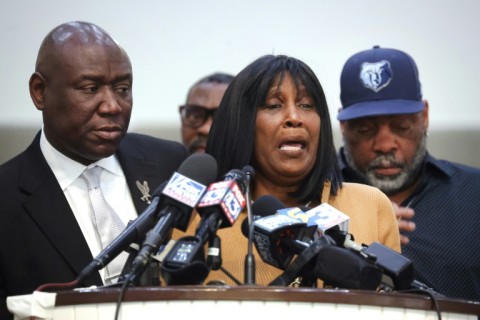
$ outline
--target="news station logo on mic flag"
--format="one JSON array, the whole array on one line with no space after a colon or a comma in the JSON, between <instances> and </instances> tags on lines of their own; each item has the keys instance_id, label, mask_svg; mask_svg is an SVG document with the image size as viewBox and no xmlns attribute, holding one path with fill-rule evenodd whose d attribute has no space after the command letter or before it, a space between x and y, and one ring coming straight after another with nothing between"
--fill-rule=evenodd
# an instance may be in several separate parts
<instances>
[{"instance_id":1,"label":"news station logo on mic flag","mask_svg":"<svg viewBox=\"0 0 480 320\"><path fill-rule=\"evenodd\" d=\"M277 214L264 217L254 221L253 238L257 251L264 262L281 269L285 269L290 263L294 256L295 252L291 250L288 245L284 245L284 241L300 239L306 227L306 223L302 222L295 218L284 215Z\"/></svg>"},{"instance_id":2,"label":"news station logo on mic flag","mask_svg":"<svg viewBox=\"0 0 480 320\"><path fill-rule=\"evenodd\" d=\"M294 217L290 217L285 215L271 215L255 220L254 225L259 228L270 232L292 226L303 225L300 220ZM259 229L254 229L257 230Z\"/></svg>"},{"instance_id":3,"label":"news station logo on mic flag","mask_svg":"<svg viewBox=\"0 0 480 320\"><path fill-rule=\"evenodd\" d=\"M169 182L165 187L162 193L190 207L194 208L202 196L206 188L206 186L188 178L177 172L175 172Z\"/></svg>"},{"instance_id":4,"label":"news station logo on mic flag","mask_svg":"<svg viewBox=\"0 0 480 320\"><path fill-rule=\"evenodd\" d=\"M317 225L318 230L323 234L324 231L332 227L337 226L343 231L348 231L349 225L349 217L343 213L327 203L324 203L305 212L297 208L288 208L277 210L278 214L285 215L299 220L300 221L307 223L307 226Z\"/></svg>"},{"instance_id":5,"label":"news station logo on mic flag","mask_svg":"<svg viewBox=\"0 0 480 320\"><path fill-rule=\"evenodd\" d=\"M227 180L225 181L217 182L210 185L197 207L199 208L217 205L221 206L230 224L234 223L245 206L246 204L246 200L237 184L234 180Z\"/></svg>"}]
</instances>

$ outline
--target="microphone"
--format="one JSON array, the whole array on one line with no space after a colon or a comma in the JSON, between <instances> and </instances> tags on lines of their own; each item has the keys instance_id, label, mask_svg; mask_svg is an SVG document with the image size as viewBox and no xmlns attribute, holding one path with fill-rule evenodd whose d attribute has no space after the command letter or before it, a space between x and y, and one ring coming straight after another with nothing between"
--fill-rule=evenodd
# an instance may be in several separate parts
<instances>
[{"instance_id":1,"label":"microphone","mask_svg":"<svg viewBox=\"0 0 480 320\"><path fill-rule=\"evenodd\" d=\"M254 201L251 207L251 211L252 215L251 218L248 217L244 219L241 226L241 230L243 235L248 238L251 233L253 236L253 222L263 217L274 215L278 212L277 211L285 208L284 204L274 196L268 194L261 196ZM252 228L252 232L250 232L250 227Z\"/></svg>"},{"instance_id":2,"label":"microphone","mask_svg":"<svg viewBox=\"0 0 480 320\"><path fill-rule=\"evenodd\" d=\"M294 252L290 249L289 251L285 251L280 247L276 250L273 251L275 255L272 255L270 250L273 250L275 242L274 238L280 236L281 231L277 230L277 234L267 232L262 235L258 234L258 224L255 228L255 222L265 217L274 216L281 210L285 210L285 205L275 197L267 194L259 197L252 205L252 221L251 225L246 217L242 223L241 229L243 235L248 238L252 238L252 241L257 249L262 260L263 261L278 268L284 269L292 259L295 253L302 249L307 247L309 245L300 243L302 240L308 242L312 240L312 230L314 231L317 227L307 227L306 224L300 224L296 226L298 232L296 241L296 251ZM260 244L260 241L267 240L269 244L273 246L268 248ZM293 242L289 242L288 246L294 246ZM283 254L278 255L279 251ZM296 208L289 208L295 210ZM285 238L283 241L287 241Z\"/></svg>"},{"instance_id":3,"label":"microphone","mask_svg":"<svg viewBox=\"0 0 480 320\"><path fill-rule=\"evenodd\" d=\"M340 211L326 203L324 203L312 209L304 212L295 208L290 208L278 210L278 213L292 217L304 222L311 226L317 225L317 236L324 234L329 235L340 247L353 250L359 253L368 260L375 261L376 265L383 269L382 285L386 291L401 290L408 289L413 281L414 276L413 265L409 259L389 248L377 242L368 246L359 244L354 241L354 236L348 233L349 217ZM353 281L348 284L344 282L342 287L357 288L365 287L365 284L357 283ZM323 259L324 265L330 262ZM330 271L330 266L325 268ZM333 252L336 249L328 249ZM318 269L316 273L321 273ZM338 253L331 253L338 255Z\"/></svg>"},{"instance_id":4,"label":"microphone","mask_svg":"<svg viewBox=\"0 0 480 320\"><path fill-rule=\"evenodd\" d=\"M378 242L374 242L364 249L363 250L364 254L374 255L376 258L376 262L383 270L382 284L385 291L402 290L410 289L414 282L414 270L413 263L409 259L402 255Z\"/></svg>"},{"instance_id":5,"label":"microphone","mask_svg":"<svg viewBox=\"0 0 480 320\"><path fill-rule=\"evenodd\" d=\"M206 192L197 205L197 212L201 215L201 220L196 230L196 236L200 239L202 244L205 244L208 240L214 236L219 228L231 227L245 206L246 202L244 195L246 188L246 182L247 178L244 172L235 168L224 175L223 181L211 183Z\"/></svg>"},{"instance_id":6,"label":"microphone","mask_svg":"<svg viewBox=\"0 0 480 320\"><path fill-rule=\"evenodd\" d=\"M281 275L268 284L271 286L287 286L293 283L299 277L301 277L300 285L313 287L316 286L316 277L313 272L314 269L312 264L324 248L334 245L334 241L328 236L321 236L308 243L301 240L308 229L306 223L301 222L294 218L288 216L276 214L258 219L254 223L254 242L258 252L264 262L285 271Z\"/></svg>"},{"instance_id":7,"label":"microphone","mask_svg":"<svg viewBox=\"0 0 480 320\"><path fill-rule=\"evenodd\" d=\"M349 289L370 290L376 290L382 282L383 270L377 265L374 257L364 255L356 251L347 249L337 246L327 246L322 249L317 256L315 264L313 268L313 274L316 278L323 279L325 287L336 287Z\"/></svg>"},{"instance_id":8,"label":"microphone","mask_svg":"<svg viewBox=\"0 0 480 320\"><path fill-rule=\"evenodd\" d=\"M334 240L327 235L317 237L312 241L310 237L312 228L317 229L315 225L309 226L305 223L291 216L301 216L304 212L298 208L285 208L284 204L271 195L264 198L260 197L253 205L254 215L271 214L269 216L255 220L254 227L255 245L263 260L267 263L285 270L283 274L272 281L269 285L289 285L301 274L303 285L314 285L317 278L346 287L361 289L375 289L380 281L381 271L374 263L355 253L335 246ZM326 255L333 258L328 265L322 262ZM298 255L292 263L293 255ZM287 213L292 212L293 214L281 214L277 212ZM316 213L317 217L325 215ZM333 221L333 219L323 219L322 221L328 220ZM310 239L306 242L300 239ZM342 222L348 220L343 217Z\"/></svg>"},{"instance_id":9,"label":"microphone","mask_svg":"<svg viewBox=\"0 0 480 320\"><path fill-rule=\"evenodd\" d=\"M185 231L190 220L192 211L204 193L207 184L214 180L217 170L217 165L215 159L210 155L203 153L197 153L188 157L180 166L177 172L174 173L163 190L161 197L161 202L159 208L159 217L158 221L152 229L148 232L144 241L137 255L132 263L132 268L130 273L127 277L128 281L134 281L143 271L147 265L151 256L158 248L159 244L163 242L170 235L173 228Z\"/></svg>"},{"instance_id":10,"label":"microphone","mask_svg":"<svg viewBox=\"0 0 480 320\"><path fill-rule=\"evenodd\" d=\"M273 266L283 270L289 265L295 255L300 253L309 247L309 244L300 240L306 230L306 223L301 222L296 219L282 215L272 215L255 220L253 224L254 225L253 240L259 254L263 261Z\"/></svg>"},{"instance_id":11,"label":"microphone","mask_svg":"<svg viewBox=\"0 0 480 320\"><path fill-rule=\"evenodd\" d=\"M202 218L202 221L208 221L211 215L214 223L218 223L218 227L211 231L215 232L219 228L231 227L245 206L246 202L244 195L247 187L247 175L242 171L237 169L233 169L223 176L223 181L212 183L208 188L204 195L201 199L197 206L197 210ZM201 222L196 233L201 232L202 224ZM205 242L206 239L201 239ZM203 234L198 235L203 236Z\"/></svg>"},{"instance_id":12,"label":"microphone","mask_svg":"<svg viewBox=\"0 0 480 320\"><path fill-rule=\"evenodd\" d=\"M285 205L275 197L271 195L263 195L256 200L252 205L252 217L253 223L249 226L247 218L242 222L242 232L246 238L250 236L250 227L253 229L252 238L258 253L263 261L271 265L280 269L285 269L295 256L310 245L299 240L305 237L303 236L308 229L307 224L289 216L276 214L280 210L285 209Z\"/></svg>"},{"instance_id":13,"label":"microphone","mask_svg":"<svg viewBox=\"0 0 480 320\"><path fill-rule=\"evenodd\" d=\"M217 228L223 228L232 226L245 206L246 201L243 195L246 189L246 174L242 171L237 169L233 169L223 176L224 180L210 184L207 190L197 205L197 210L201 217L201 220L197 228L194 236L189 236L179 239L175 245L166 257L161 267L161 273L168 285L178 284L199 284L203 282L208 275L209 269L205 262L203 245L209 240L216 236ZM191 272L185 272L191 268L196 268Z\"/></svg>"},{"instance_id":14,"label":"microphone","mask_svg":"<svg viewBox=\"0 0 480 320\"><path fill-rule=\"evenodd\" d=\"M308 243L300 240L306 224L288 216L280 215L273 215L254 221L255 231L256 247L265 262L284 270L284 273L271 282L269 286L283 286L290 285L297 277L302 276L301 285L316 286L316 279L322 279L326 284L344 288L370 290L375 290L380 283L382 276L382 269L375 264L375 258L371 259L369 255L362 255L357 252L335 246L335 241L329 236L325 234ZM294 255L298 256L291 262ZM263 225L262 229L256 228Z\"/></svg>"},{"instance_id":15,"label":"microphone","mask_svg":"<svg viewBox=\"0 0 480 320\"><path fill-rule=\"evenodd\" d=\"M334 239L338 246L349 249L359 253L369 260L374 261L382 270L382 277L381 281L382 289L386 291L405 290L410 288L414 280L414 270L412 262L407 258L388 247L378 242L374 242L368 246L354 242L353 236L347 232L339 229L338 227L334 227L325 231L325 233Z\"/></svg>"},{"instance_id":16,"label":"microphone","mask_svg":"<svg viewBox=\"0 0 480 320\"><path fill-rule=\"evenodd\" d=\"M310 265L310 276L323 280L326 287L330 286L351 289L374 290L379 286L382 276L382 270L376 263L376 258L369 254L362 253L362 246L353 242L353 236L347 232L349 221L349 217L326 202L316 207L305 212L302 211L297 208L292 208L280 210L279 213L305 222L310 227L315 229L313 238L320 239L326 236L333 240L331 243L337 245L323 246L317 253L316 258ZM292 275L298 274L298 270L304 268L305 263L301 264L295 262L294 261L285 272L271 283L271 285L280 285L290 283L294 278Z\"/></svg>"},{"instance_id":17,"label":"microphone","mask_svg":"<svg viewBox=\"0 0 480 320\"><path fill-rule=\"evenodd\" d=\"M280 214L295 218L303 222L309 222L306 218L304 210L298 207L288 208L278 199L274 196L268 194L259 197L254 203L252 211L254 212L251 219L244 219L241 226L242 234L248 238L251 233L253 236L253 223L249 223L249 221L254 221L260 218L271 215ZM308 224L301 240L306 242L313 241L317 229L317 225ZM252 227L252 231L248 230Z\"/></svg>"},{"instance_id":18,"label":"microphone","mask_svg":"<svg viewBox=\"0 0 480 320\"><path fill-rule=\"evenodd\" d=\"M247 207L251 210L247 211L247 217L250 225L253 223L252 218L251 206L250 205L251 201L250 196L250 191L251 181L255 174L254 168L248 165L241 170L246 174L247 180L246 190L245 192L247 199Z\"/></svg>"}]
</instances>

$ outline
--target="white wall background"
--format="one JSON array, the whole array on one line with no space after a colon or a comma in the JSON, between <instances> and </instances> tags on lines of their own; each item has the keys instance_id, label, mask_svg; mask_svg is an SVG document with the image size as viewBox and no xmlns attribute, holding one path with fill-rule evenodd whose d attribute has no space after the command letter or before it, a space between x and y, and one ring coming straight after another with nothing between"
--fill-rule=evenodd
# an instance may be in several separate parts
<instances>
[{"instance_id":1,"label":"white wall background","mask_svg":"<svg viewBox=\"0 0 480 320\"><path fill-rule=\"evenodd\" d=\"M66 1L54 0L2 0L0 4L0 125L12 124L40 125L42 118L31 102L28 92L28 78L33 71L38 48L45 34L57 25L70 20L84 20L96 23L107 30L125 47L131 58L134 70L134 107L131 129L146 125L180 125L176 107L184 101L187 88L200 77L213 71L236 73L257 57L269 53L292 55L305 61L316 73L325 89L333 119L339 106L339 76L343 64L353 53L378 45L400 49L410 53L417 63L425 97L429 100L431 109L431 128L477 128L480 121L478 92L480 88L480 1L474 0L260 0L227 1L213 0L118 0L114 1L100 0Z\"/></svg>"}]
</instances>

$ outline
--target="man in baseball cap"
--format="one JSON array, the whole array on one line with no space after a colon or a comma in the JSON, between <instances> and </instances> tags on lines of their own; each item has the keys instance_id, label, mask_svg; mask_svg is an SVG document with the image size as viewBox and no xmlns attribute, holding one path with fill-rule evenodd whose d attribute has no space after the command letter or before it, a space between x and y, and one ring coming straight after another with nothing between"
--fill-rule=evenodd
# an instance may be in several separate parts
<instances>
[{"instance_id":1,"label":"man in baseball cap","mask_svg":"<svg viewBox=\"0 0 480 320\"><path fill-rule=\"evenodd\" d=\"M427 150L426 144L429 121L429 106L427 101L422 99L422 93L417 66L411 56L399 50L376 47L357 53L348 59L343 68L340 81L342 107L338 114L344 145L339 152L340 164L345 181L369 184L379 188L390 198L396 211L401 233L402 253L413 261L417 280L449 297L478 300L480 296L480 252L476 247L476 236L480 223L479 215L480 199L477 188L480 183L480 169L470 167L434 158Z\"/></svg>"},{"instance_id":2,"label":"man in baseball cap","mask_svg":"<svg viewBox=\"0 0 480 320\"><path fill-rule=\"evenodd\" d=\"M416 113L424 110L425 105L422 99L421 85L419 81L417 68L412 58L407 54L398 50L381 48L376 46L371 50L363 51L350 58L345 65L341 77L341 99L343 107L339 113L338 118L341 121L365 117Z\"/></svg>"}]
</instances>

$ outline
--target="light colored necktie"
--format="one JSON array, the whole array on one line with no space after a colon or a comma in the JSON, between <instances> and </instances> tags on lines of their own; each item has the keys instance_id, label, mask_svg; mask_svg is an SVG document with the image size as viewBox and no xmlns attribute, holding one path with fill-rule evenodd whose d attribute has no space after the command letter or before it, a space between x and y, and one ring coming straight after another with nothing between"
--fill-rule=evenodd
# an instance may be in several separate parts
<instances>
[{"instance_id":1,"label":"light colored necktie","mask_svg":"<svg viewBox=\"0 0 480 320\"><path fill-rule=\"evenodd\" d=\"M102 168L97 166L84 170L81 176L87 182L89 196L92 204L94 214L92 218L97 234L97 235L101 242L102 250L112 242L120 233L125 228L124 224L116 213L106 201L100 187L100 177L102 172ZM114 283L120 274L129 255L125 252L123 252L113 260L106 266L107 272L105 279L106 284Z\"/></svg>"}]
</instances>

